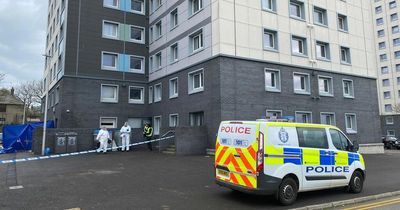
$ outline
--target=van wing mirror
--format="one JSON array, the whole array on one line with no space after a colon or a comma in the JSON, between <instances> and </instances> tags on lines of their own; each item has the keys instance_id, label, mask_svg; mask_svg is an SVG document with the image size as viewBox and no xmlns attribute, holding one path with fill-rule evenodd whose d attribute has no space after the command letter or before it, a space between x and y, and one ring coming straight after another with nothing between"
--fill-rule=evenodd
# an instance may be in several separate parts
<instances>
[{"instance_id":1,"label":"van wing mirror","mask_svg":"<svg viewBox=\"0 0 400 210\"><path fill-rule=\"evenodd\" d=\"M352 152L358 152L359 150L359 143L357 141L353 141Z\"/></svg>"}]
</instances>

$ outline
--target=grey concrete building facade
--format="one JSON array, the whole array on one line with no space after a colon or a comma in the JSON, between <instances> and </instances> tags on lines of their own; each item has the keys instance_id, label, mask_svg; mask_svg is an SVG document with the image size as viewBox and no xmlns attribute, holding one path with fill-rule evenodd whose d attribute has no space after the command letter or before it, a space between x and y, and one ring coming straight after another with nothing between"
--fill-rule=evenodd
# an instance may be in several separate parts
<instances>
[{"instance_id":1,"label":"grey concrete building facade","mask_svg":"<svg viewBox=\"0 0 400 210\"><path fill-rule=\"evenodd\" d=\"M50 101L56 100L49 105L50 119L55 119L59 128L77 127L82 128L93 128L101 126L120 127L124 121L130 121L134 127L140 127L145 121L152 121L156 135L162 135L161 130L172 129L177 126L203 126L207 128L208 148L213 148L219 124L222 120L251 120L289 116L298 122L320 123L337 125L353 140L364 143L380 142L380 131L379 108L376 83L376 62L371 25L371 4L360 1L315 1L311 2L287 1L243 1L179 0L175 1L159 0L142 1L108 0L92 2L66 0L68 7L65 48L65 64L62 75L50 86ZM132 25L144 28L145 43L133 42L120 34L128 35ZM134 71L123 61L130 58L125 55L143 58L142 71ZM147 15L124 11L134 2L142 2ZM113 27L118 27L116 37L104 37L105 24L107 24L107 33L113 32ZM300 11L298 18L289 8L298 6ZM105 2L116 4L117 9L104 6ZM130 88L141 88L132 95ZM118 62L113 69L103 64L113 64ZM51 98L58 90L57 100ZM316 19L318 12L323 14Z\"/></svg>"}]
</instances>

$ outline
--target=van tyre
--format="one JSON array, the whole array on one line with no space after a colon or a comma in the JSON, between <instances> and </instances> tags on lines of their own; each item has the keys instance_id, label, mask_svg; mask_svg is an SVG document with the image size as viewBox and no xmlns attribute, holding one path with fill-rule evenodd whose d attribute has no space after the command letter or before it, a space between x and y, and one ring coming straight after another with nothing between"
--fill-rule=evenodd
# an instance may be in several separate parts
<instances>
[{"instance_id":1,"label":"van tyre","mask_svg":"<svg viewBox=\"0 0 400 210\"><path fill-rule=\"evenodd\" d=\"M279 187L277 194L277 199L281 204L286 206L294 203L297 197L298 187L297 183L296 182L293 178L289 177L285 178L284 178Z\"/></svg>"},{"instance_id":2,"label":"van tyre","mask_svg":"<svg viewBox=\"0 0 400 210\"><path fill-rule=\"evenodd\" d=\"M352 176L349 185L349 192L354 193L356 194L361 192L363 188L364 180L362 173L359 171L355 171Z\"/></svg>"}]
</instances>

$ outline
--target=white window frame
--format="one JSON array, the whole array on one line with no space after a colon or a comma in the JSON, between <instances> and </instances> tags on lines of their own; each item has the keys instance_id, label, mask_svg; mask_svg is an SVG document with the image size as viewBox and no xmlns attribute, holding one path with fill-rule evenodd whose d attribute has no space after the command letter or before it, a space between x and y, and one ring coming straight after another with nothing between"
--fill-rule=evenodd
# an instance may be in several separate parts
<instances>
[{"instance_id":1,"label":"white window frame","mask_svg":"<svg viewBox=\"0 0 400 210\"><path fill-rule=\"evenodd\" d=\"M113 127L110 127L104 126L110 129L117 128L118 126L118 118L116 117L100 117L99 122L99 126L100 128L104 127L102 125L102 120L106 119L109 120L115 120L115 123L112 124L114 124Z\"/></svg>"},{"instance_id":2,"label":"white window frame","mask_svg":"<svg viewBox=\"0 0 400 210\"><path fill-rule=\"evenodd\" d=\"M350 65L351 63L351 52L349 47L340 46L340 58L341 64L345 64ZM346 60L342 60L343 52L345 52L345 54Z\"/></svg>"},{"instance_id":3,"label":"white window frame","mask_svg":"<svg viewBox=\"0 0 400 210\"><path fill-rule=\"evenodd\" d=\"M292 35L291 38L291 49L292 55L302 56L307 57L308 55L307 42L307 38L302 37L294 35ZM294 47L293 42L296 41L297 41L299 45L301 40L301 47L302 45L301 49L304 51L302 52L296 52L294 51ZM299 46L299 51L300 49L300 45Z\"/></svg>"},{"instance_id":4,"label":"white window frame","mask_svg":"<svg viewBox=\"0 0 400 210\"><path fill-rule=\"evenodd\" d=\"M153 127L154 131L153 129L153 135L159 135L161 130L162 124L162 117L161 115L159 116L154 116L153 119L153 125L154 123ZM156 119L159 119L159 125L156 126Z\"/></svg>"},{"instance_id":5,"label":"white window frame","mask_svg":"<svg viewBox=\"0 0 400 210\"><path fill-rule=\"evenodd\" d=\"M264 68L265 87L265 91L272 92L281 92L281 74L279 69ZM275 86L276 87L267 85L267 72L273 72L275 75Z\"/></svg>"},{"instance_id":6,"label":"white window frame","mask_svg":"<svg viewBox=\"0 0 400 210\"><path fill-rule=\"evenodd\" d=\"M119 40L119 33L120 23L114 21L104 20L103 19L102 30L102 38L112 39ZM116 35L114 36L104 34L105 23L106 25L107 23L110 24L117 25Z\"/></svg>"},{"instance_id":7,"label":"white window frame","mask_svg":"<svg viewBox=\"0 0 400 210\"><path fill-rule=\"evenodd\" d=\"M318 77L318 85L319 95L322 96L330 96L330 97L334 96L333 79L332 77L320 75ZM320 87L321 83L320 85L321 80L327 80L328 82L328 90L329 88L328 92L322 91L321 91Z\"/></svg>"},{"instance_id":8,"label":"white window frame","mask_svg":"<svg viewBox=\"0 0 400 210\"><path fill-rule=\"evenodd\" d=\"M290 0L289 3L289 16L292 18L297 19L304 20L306 19L305 14L306 13L305 10L305 5L303 1L294 0ZM299 7L300 16L295 15L291 13L291 6L292 4Z\"/></svg>"},{"instance_id":9,"label":"white window frame","mask_svg":"<svg viewBox=\"0 0 400 210\"><path fill-rule=\"evenodd\" d=\"M268 113L280 113L281 118L283 115L283 111L281 110L268 110L267 108L266 113L267 120L269 116Z\"/></svg>"},{"instance_id":10,"label":"white window frame","mask_svg":"<svg viewBox=\"0 0 400 210\"><path fill-rule=\"evenodd\" d=\"M327 10L323 8L314 6L313 9L313 18L314 24L318 25L327 26L328 26L328 23ZM316 19L317 17L316 18L316 13L318 13L322 14L322 22L318 22L320 21Z\"/></svg>"},{"instance_id":11,"label":"white window frame","mask_svg":"<svg viewBox=\"0 0 400 210\"><path fill-rule=\"evenodd\" d=\"M169 81L169 97L170 99L174 98L177 98L179 95L179 82L178 77L173 77L175 78L171 78ZM172 84L175 80L177 84L176 89L177 87L177 91L175 94L174 90L174 86Z\"/></svg>"},{"instance_id":12,"label":"white window frame","mask_svg":"<svg viewBox=\"0 0 400 210\"><path fill-rule=\"evenodd\" d=\"M154 93L153 86L149 86L149 90L148 88L149 92L148 96L149 98L148 99L148 103L151 104L153 103L154 99Z\"/></svg>"},{"instance_id":13,"label":"white window frame","mask_svg":"<svg viewBox=\"0 0 400 210\"><path fill-rule=\"evenodd\" d=\"M345 119L346 133L351 134L356 134L357 132L357 117L355 113L345 113ZM354 118L355 125L351 125L351 126L350 128L347 121L347 117L349 116L353 116Z\"/></svg>"},{"instance_id":14,"label":"white window frame","mask_svg":"<svg viewBox=\"0 0 400 210\"><path fill-rule=\"evenodd\" d=\"M162 100L162 83L158 83L154 85L154 103L159 102ZM157 87L161 87L160 88L159 98L157 98L157 93L156 95L157 91Z\"/></svg>"},{"instance_id":15,"label":"white window frame","mask_svg":"<svg viewBox=\"0 0 400 210\"><path fill-rule=\"evenodd\" d=\"M179 125L179 114L177 113L173 113L175 114L170 114L169 117L169 127L178 127ZM172 125L173 121L172 120L173 117L176 117L176 125Z\"/></svg>"},{"instance_id":16,"label":"white window frame","mask_svg":"<svg viewBox=\"0 0 400 210\"><path fill-rule=\"evenodd\" d=\"M391 136L395 137L395 130L387 130L387 136ZM390 132L393 132L393 135L390 135Z\"/></svg>"},{"instance_id":17,"label":"white window frame","mask_svg":"<svg viewBox=\"0 0 400 210\"><path fill-rule=\"evenodd\" d=\"M320 112L320 122L322 125L322 119L323 115L329 115L333 117L333 124L327 124L330 125L334 125L335 127L336 123L336 114L333 112Z\"/></svg>"},{"instance_id":18,"label":"white window frame","mask_svg":"<svg viewBox=\"0 0 400 210\"><path fill-rule=\"evenodd\" d=\"M192 94L204 91L204 69L200 69L188 73L188 93L189 95ZM200 87L196 88L194 86L194 75L197 75L195 74L200 74Z\"/></svg>"},{"instance_id":19,"label":"white window frame","mask_svg":"<svg viewBox=\"0 0 400 210\"><path fill-rule=\"evenodd\" d=\"M119 85L111 84L101 84L100 101L103 103L118 103L119 93ZM116 87L115 98L108 98L104 99L102 96L103 90L103 86L114 87Z\"/></svg>"},{"instance_id":20,"label":"white window frame","mask_svg":"<svg viewBox=\"0 0 400 210\"><path fill-rule=\"evenodd\" d=\"M136 86L129 86L128 101L131 104L144 104L145 89L144 87ZM131 88L140 89L141 91L141 99L139 100L136 99L132 99L130 98Z\"/></svg>"},{"instance_id":21,"label":"white window frame","mask_svg":"<svg viewBox=\"0 0 400 210\"><path fill-rule=\"evenodd\" d=\"M154 25L155 27L155 31L156 35L155 40L156 40L160 39L163 35L162 29L163 29L162 25L162 21L160 20Z\"/></svg>"},{"instance_id":22,"label":"white window frame","mask_svg":"<svg viewBox=\"0 0 400 210\"><path fill-rule=\"evenodd\" d=\"M331 57L330 59L330 47L329 43L324 42L320 41L316 41L316 58L319 60L330 61ZM325 53L325 57L321 57L323 56L318 55L318 47L322 47L323 46L325 50L324 53ZM322 48L321 51L322 53Z\"/></svg>"},{"instance_id":23,"label":"white window frame","mask_svg":"<svg viewBox=\"0 0 400 210\"><path fill-rule=\"evenodd\" d=\"M348 17L346 15L340 14L338 12L337 16L338 28L338 30L344 32L348 32L349 29L347 28L349 28L348 23ZM343 21L343 28L340 27L340 24L341 20L340 22L341 18Z\"/></svg>"},{"instance_id":24,"label":"white window frame","mask_svg":"<svg viewBox=\"0 0 400 210\"><path fill-rule=\"evenodd\" d=\"M131 2L134 1L138 1L142 2L141 11L133 10L132 7L132 2L131 5L130 11L133 13L140 14L144 15L146 10L146 1L144 0L131 0Z\"/></svg>"},{"instance_id":25,"label":"white window frame","mask_svg":"<svg viewBox=\"0 0 400 210\"><path fill-rule=\"evenodd\" d=\"M297 120L297 114L309 114L310 119L309 119L310 121L306 123L312 123L313 121L313 113L310 111L295 111L295 122L299 122Z\"/></svg>"},{"instance_id":26,"label":"white window frame","mask_svg":"<svg viewBox=\"0 0 400 210\"><path fill-rule=\"evenodd\" d=\"M194 0L189 0L189 14L190 12L189 18L197 14L203 10L204 4L203 0L198 0L199 8L197 11L194 11L194 5L193 1L196 1Z\"/></svg>"},{"instance_id":27,"label":"white window frame","mask_svg":"<svg viewBox=\"0 0 400 210\"><path fill-rule=\"evenodd\" d=\"M179 24L179 18L178 7L177 7L174 9L169 13L170 15L169 14L170 20L170 30L172 30L176 28Z\"/></svg>"},{"instance_id":28,"label":"white window frame","mask_svg":"<svg viewBox=\"0 0 400 210\"><path fill-rule=\"evenodd\" d=\"M342 79L343 97L344 96L346 98L353 98L355 97L354 90L354 84L353 80L349 79ZM351 86L351 94L346 94L345 91L345 82L350 82Z\"/></svg>"},{"instance_id":29,"label":"white window frame","mask_svg":"<svg viewBox=\"0 0 400 210\"><path fill-rule=\"evenodd\" d=\"M203 50L204 48L204 38L203 29L201 29L195 32L190 35L189 34L189 39L190 53L193 54L197 53L198 52ZM198 37L199 37L199 48L195 49L195 38Z\"/></svg>"},{"instance_id":30,"label":"white window frame","mask_svg":"<svg viewBox=\"0 0 400 210\"><path fill-rule=\"evenodd\" d=\"M311 90L310 85L310 74L306 73L297 72L293 72L293 87L294 93L299 94L310 95L311 93L310 88ZM296 75L303 76L305 76L307 80L306 82L305 80L305 90L300 89L296 89L295 84L295 77Z\"/></svg>"},{"instance_id":31,"label":"white window frame","mask_svg":"<svg viewBox=\"0 0 400 210\"><path fill-rule=\"evenodd\" d=\"M277 51L279 50L278 36L278 32L277 31L269 30L270 29L263 28L263 48L264 50ZM270 46L268 42L268 47L266 44L267 40L266 42L265 35L268 34L272 39L272 45L274 46Z\"/></svg>"},{"instance_id":32,"label":"white window frame","mask_svg":"<svg viewBox=\"0 0 400 210\"><path fill-rule=\"evenodd\" d=\"M119 62L118 64L119 59L119 55L118 53L110 52L102 51L101 56L101 69L104 70L110 70L117 71L118 69L118 68ZM114 67L109 66L105 66L103 63L103 60L104 54L109 54L116 55L116 63L115 61L116 66Z\"/></svg>"},{"instance_id":33,"label":"white window frame","mask_svg":"<svg viewBox=\"0 0 400 210\"><path fill-rule=\"evenodd\" d=\"M154 60L156 65L153 65L153 68L156 70L158 70L162 68L162 53L161 51L159 52L154 55L154 59L152 60Z\"/></svg>"},{"instance_id":34,"label":"white window frame","mask_svg":"<svg viewBox=\"0 0 400 210\"><path fill-rule=\"evenodd\" d=\"M115 9L119 9L120 1L121 0L117 0L117 5L116 6L112 5L107 5L105 2L105 0L103 0L103 7L111 8Z\"/></svg>"},{"instance_id":35,"label":"white window frame","mask_svg":"<svg viewBox=\"0 0 400 210\"><path fill-rule=\"evenodd\" d=\"M389 91L384 91L383 93L384 99L391 99L391 92ZM387 93L389 94L387 98L386 96L386 92Z\"/></svg>"},{"instance_id":36,"label":"white window frame","mask_svg":"<svg viewBox=\"0 0 400 210\"><path fill-rule=\"evenodd\" d=\"M262 9L266 11L273 12L275 13L277 9L276 0L261 0L262 5ZM268 6L269 3L269 8Z\"/></svg>"},{"instance_id":37,"label":"white window frame","mask_svg":"<svg viewBox=\"0 0 400 210\"><path fill-rule=\"evenodd\" d=\"M145 44L145 41L146 31L144 27L134 25L130 25L130 30L129 34L130 34L129 40L132 42L141 44ZM142 39L140 40L132 39L132 28L135 28L143 30L141 31L141 35Z\"/></svg>"},{"instance_id":38,"label":"white window frame","mask_svg":"<svg viewBox=\"0 0 400 210\"><path fill-rule=\"evenodd\" d=\"M393 112L393 108L392 104L384 104L384 111L387 113L392 113ZM389 107L390 105L391 110L386 110L387 105Z\"/></svg>"},{"instance_id":39,"label":"white window frame","mask_svg":"<svg viewBox=\"0 0 400 210\"><path fill-rule=\"evenodd\" d=\"M145 70L145 57L142 56L130 55L129 66L129 71L132 72L136 73L140 73L144 74ZM141 59L141 67L140 71L139 69L132 69L131 66L131 61L132 57L135 58Z\"/></svg>"},{"instance_id":40,"label":"white window frame","mask_svg":"<svg viewBox=\"0 0 400 210\"><path fill-rule=\"evenodd\" d=\"M387 116L386 115L385 120L386 125L393 125L394 123L394 117L392 116ZM391 119L391 121L389 120L387 119Z\"/></svg>"},{"instance_id":41,"label":"white window frame","mask_svg":"<svg viewBox=\"0 0 400 210\"><path fill-rule=\"evenodd\" d=\"M178 43L175 43L173 44L169 47L170 51L169 49L170 53L170 64L172 64L178 61L179 61L179 47ZM175 58L175 54L174 49L176 49L176 56Z\"/></svg>"}]
</instances>

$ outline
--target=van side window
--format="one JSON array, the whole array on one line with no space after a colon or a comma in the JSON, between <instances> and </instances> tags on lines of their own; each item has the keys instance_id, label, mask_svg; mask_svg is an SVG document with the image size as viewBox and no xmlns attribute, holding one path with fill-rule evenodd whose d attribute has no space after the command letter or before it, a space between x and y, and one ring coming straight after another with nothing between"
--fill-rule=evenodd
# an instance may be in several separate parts
<instances>
[{"instance_id":1,"label":"van side window","mask_svg":"<svg viewBox=\"0 0 400 210\"><path fill-rule=\"evenodd\" d=\"M298 138L299 142L299 146L301 147L316 148L327 149L329 148L325 129L313 128L297 128Z\"/></svg>"},{"instance_id":2,"label":"van side window","mask_svg":"<svg viewBox=\"0 0 400 210\"><path fill-rule=\"evenodd\" d=\"M344 151L349 151L350 149L350 145L346 137L341 133L338 130L330 129L330 133L333 145L334 145L336 149Z\"/></svg>"}]
</instances>

